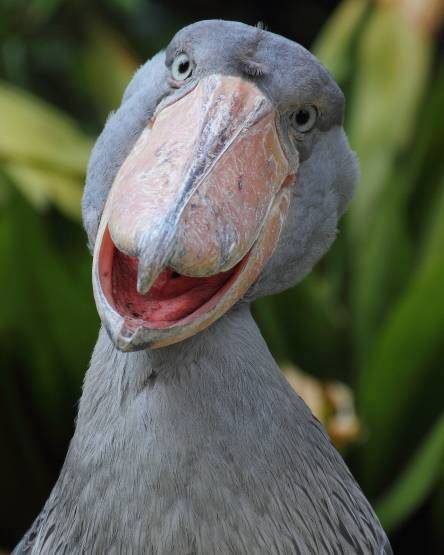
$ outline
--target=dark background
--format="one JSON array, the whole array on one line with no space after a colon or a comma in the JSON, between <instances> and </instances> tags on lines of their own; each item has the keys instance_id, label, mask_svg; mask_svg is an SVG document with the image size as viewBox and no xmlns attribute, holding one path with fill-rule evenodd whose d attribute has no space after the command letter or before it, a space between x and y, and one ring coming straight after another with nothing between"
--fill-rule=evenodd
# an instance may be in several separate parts
<instances>
[{"instance_id":1,"label":"dark background","mask_svg":"<svg viewBox=\"0 0 444 555\"><path fill-rule=\"evenodd\" d=\"M292 291L258 302L254 312L277 360L283 365L297 365L320 382L339 380L352 387L362 432L340 449L388 530L396 553L444 553L444 382L443 361L444 293L444 131L443 127L444 89L442 2L426 0L416 13L410 9L407 1L313 0L267 2L106 0L94 2L67 0L0 1L0 395L0 547L12 548L40 511L58 475L73 429L81 383L99 327L90 286L90 260L80 222L78 208L89 151L110 110L117 107L123 88L138 65L168 44L175 32L191 21L212 18L239 20L253 25L262 20L267 28L313 49L342 85L348 100L346 127L361 161L362 180L353 206L343 222L337 243L309 278Z\"/></svg>"}]
</instances>

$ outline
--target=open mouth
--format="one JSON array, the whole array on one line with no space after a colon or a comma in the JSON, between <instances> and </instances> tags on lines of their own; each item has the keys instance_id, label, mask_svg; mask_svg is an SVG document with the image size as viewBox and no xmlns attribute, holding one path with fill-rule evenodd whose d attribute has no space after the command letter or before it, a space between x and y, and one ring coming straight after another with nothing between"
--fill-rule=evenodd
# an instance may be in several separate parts
<instances>
[{"instance_id":1,"label":"open mouth","mask_svg":"<svg viewBox=\"0 0 444 555\"><path fill-rule=\"evenodd\" d=\"M235 282L245 265L249 256L249 252L230 270L206 277L184 276L167 266L156 279L146 294L140 294L137 290L138 259L121 252L113 243L108 230L104 234L100 258L99 271L102 288L109 304L124 320L127 330L134 330L141 326L156 329L163 329L190 323L201 315L215 307L220 300Z\"/></svg>"}]
</instances>

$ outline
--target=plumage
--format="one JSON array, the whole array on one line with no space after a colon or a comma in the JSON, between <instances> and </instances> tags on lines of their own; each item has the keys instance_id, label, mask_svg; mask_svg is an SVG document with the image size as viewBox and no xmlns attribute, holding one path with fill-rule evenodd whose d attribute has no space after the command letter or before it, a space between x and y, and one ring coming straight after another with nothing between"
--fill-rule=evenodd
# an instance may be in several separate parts
<instances>
[{"instance_id":1,"label":"plumage","mask_svg":"<svg viewBox=\"0 0 444 555\"><path fill-rule=\"evenodd\" d=\"M283 377L250 314L250 300L285 289L303 278L335 239L337 221L349 202L357 176L357 165L342 128L343 96L324 68L302 47L268 32L237 23L212 21L195 24L179 32L165 53L159 54L138 71L125 92L120 109L109 119L91 157L83 206L84 223L92 249L106 201L117 173L161 101L173 94L166 62L183 49L192 50L196 65L195 80L212 73L235 75L244 72L247 58L267 71L246 71L271 98L282 114L295 103L316 103L323 115L312 135L298 145L300 162L287 219L274 252L247 293L211 325L188 338L162 348L120 352L103 326L86 375L75 431L61 474L41 514L13 553L17 554L66 553L231 554L251 553L284 554L391 554L391 548L372 508L319 423Z\"/></svg>"}]
</instances>

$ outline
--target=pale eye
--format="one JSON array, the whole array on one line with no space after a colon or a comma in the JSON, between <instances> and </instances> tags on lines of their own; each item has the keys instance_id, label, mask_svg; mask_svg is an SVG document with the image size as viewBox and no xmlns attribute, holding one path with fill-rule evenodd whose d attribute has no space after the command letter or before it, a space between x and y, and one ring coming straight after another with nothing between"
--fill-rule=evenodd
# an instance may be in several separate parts
<instances>
[{"instance_id":1,"label":"pale eye","mask_svg":"<svg viewBox=\"0 0 444 555\"><path fill-rule=\"evenodd\" d=\"M182 52L177 55L172 63L171 72L173 79L177 81L183 81L191 76L193 71L193 65L189 57L186 53Z\"/></svg>"},{"instance_id":2,"label":"pale eye","mask_svg":"<svg viewBox=\"0 0 444 555\"><path fill-rule=\"evenodd\" d=\"M291 114L290 117L291 123L295 130L301 133L305 133L311 130L314 126L316 122L318 114L317 109L313 106L304 106Z\"/></svg>"}]
</instances>

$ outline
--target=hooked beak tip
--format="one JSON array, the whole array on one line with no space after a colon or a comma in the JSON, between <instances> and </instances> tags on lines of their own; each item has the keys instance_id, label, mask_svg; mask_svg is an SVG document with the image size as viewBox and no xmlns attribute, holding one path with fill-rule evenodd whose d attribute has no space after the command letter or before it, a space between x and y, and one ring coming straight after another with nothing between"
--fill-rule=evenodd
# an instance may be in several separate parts
<instances>
[{"instance_id":1,"label":"hooked beak tip","mask_svg":"<svg viewBox=\"0 0 444 555\"><path fill-rule=\"evenodd\" d=\"M134 341L137 335L137 331L133 331L127 328L125 322L123 322L115 338L115 344L118 349L123 352L130 352L134 350Z\"/></svg>"},{"instance_id":2,"label":"hooked beak tip","mask_svg":"<svg viewBox=\"0 0 444 555\"><path fill-rule=\"evenodd\" d=\"M138 261L137 281L136 285L137 291L140 295L146 295L162 271L166 262L164 259L160 260L153 260L149 255L149 250L146 256L141 256Z\"/></svg>"},{"instance_id":3,"label":"hooked beak tip","mask_svg":"<svg viewBox=\"0 0 444 555\"><path fill-rule=\"evenodd\" d=\"M137 277L137 292L141 295L145 295L149 290L151 284L151 280L145 275L139 272L138 276Z\"/></svg>"}]
</instances>

